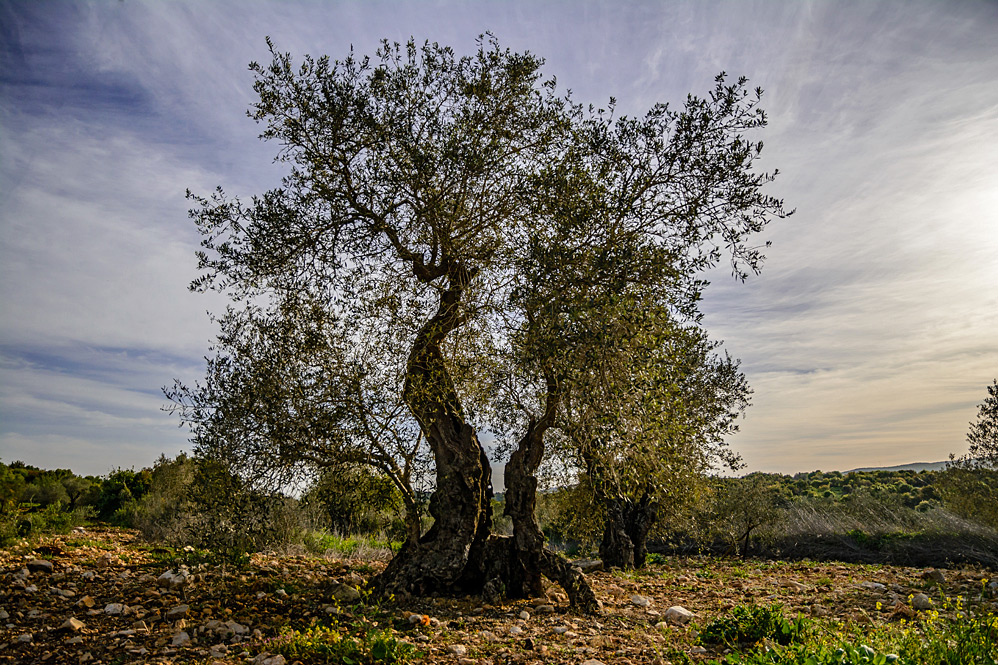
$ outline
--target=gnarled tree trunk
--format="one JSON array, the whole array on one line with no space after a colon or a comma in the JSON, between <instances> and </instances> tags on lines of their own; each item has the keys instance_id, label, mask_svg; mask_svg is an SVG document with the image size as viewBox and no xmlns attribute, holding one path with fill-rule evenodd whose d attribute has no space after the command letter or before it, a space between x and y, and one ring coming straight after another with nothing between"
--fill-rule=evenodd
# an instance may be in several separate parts
<instances>
[{"instance_id":1,"label":"gnarled tree trunk","mask_svg":"<svg viewBox=\"0 0 998 665\"><path fill-rule=\"evenodd\" d=\"M422 328L417 335L408 362L403 397L419 423L435 458L436 466L436 486L428 509L434 520L431 529L415 543L410 543L376 579L376 587L383 592L399 592L423 595L436 591L455 592L468 583L466 570L471 560L473 569L481 566L472 560L481 557L491 531L491 470L487 456L471 426L466 423L456 390L444 360L440 347L446 335L463 323L459 302L474 273L456 265L448 274L450 285L441 295L437 313Z\"/></svg>"},{"instance_id":2,"label":"gnarled tree trunk","mask_svg":"<svg viewBox=\"0 0 998 665\"><path fill-rule=\"evenodd\" d=\"M600 547L600 557L606 567L618 567L626 570L644 566L647 550L647 537L656 520L659 506L658 502L652 499L650 491L646 490L640 501L636 502L630 499L605 497L603 501L606 509L606 520L603 538Z\"/></svg>"},{"instance_id":3,"label":"gnarled tree trunk","mask_svg":"<svg viewBox=\"0 0 998 665\"><path fill-rule=\"evenodd\" d=\"M455 388L439 348L447 334L463 323L459 310L460 299L472 275L464 269L455 269L450 275L450 287L442 293L437 314L421 328L409 358L403 397L417 419L436 461L436 488L428 506L435 523L417 542L410 539L375 581L375 588L382 593L428 594L433 592L452 593L480 593L488 599L542 595L542 574L564 586L574 609L586 613L598 613L601 607L580 569L572 567L564 558L544 549L544 537L535 519L536 470L543 458L543 433L552 424L556 402L551 381L546 417L530 424L506 468L507 512L514 522L514 537L508 538L492 535L491 501L493 496L490 463L471 426L466 423Z\"/></svg>"}]
</instances>

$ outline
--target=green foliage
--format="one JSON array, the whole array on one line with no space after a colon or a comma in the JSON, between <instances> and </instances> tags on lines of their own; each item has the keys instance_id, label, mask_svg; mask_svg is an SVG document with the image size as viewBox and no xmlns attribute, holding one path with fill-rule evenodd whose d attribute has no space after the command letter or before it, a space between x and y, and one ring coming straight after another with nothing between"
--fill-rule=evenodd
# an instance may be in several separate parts
<instances>
[{"instance_id":1,"label":"green foliage","mask_svg":"<svg viewBox=\"0 0 998 665\"><path fill-rule=\"evenodd\" d=\"M327 469L307 491L301 500L307 509L312 508L323 516L326 527L342 534L365 535L389 533L396 539L404 538L405 532L402 516L404 512L403 497L396 486L390 479L366 466L356 465L341 465Z\"/></svg>"},{"instance_id":2,"label":"green foliage","mask_svg":"<svg viewBox=\"0 0 998 665\"><path fill-rule=\"evenodd\" d=\"M998 530L998 468L989 468L968 459L953 460L940 475L938 483L940 493L947 508L961 516L990 526Z\"/></svg>"},{"instance_id":3,"label":"green foliage","mask_svg":"<svg viewBox=\"0 0 998 665\"><path fill-rule=\"evenodd\" d=\"M345 636L336 626L328 627L314 624L303 630L285 629L278 637L261 645L261 650L282 655L290 661L296 660L309 663L324 663L350 665L401 664L409 662L418 655L413 646L396 638L393 632L374 629L367 626L355 627L355 631L360 633L358 637Z\"/></svg>"},{"instance_id":4,"label":"green foliage","mask_svg":"<svg viewBox=\"0 0 998 665\"><path fill-rule=\"evenodd\" d=\"M992 385L987 388L988 396L979 406L978 419L971 423L967 438L970 447L968 457L980 463L989 465L993 468L998 468L998 379L995 379Z\"/></svg>"},{"instance_id":5,"label":"green foliage","mask_svg":"<svg viewBox=\"0 0 998 665\"><path fill-rule=\"evenodd\" d=\"M246 481L235 474L223 463L212 460L199 460L189 487L190 497L190 512L183 517L181 530L183 542L196 548L212 551L222 562L237 564L245 563L250 553L257 552L269 545L288 541L301 529L288 497L255 491Z\"/></svg>"},{"instance_id":6,"label":"green foliage","mask_svg":"<svg viewBox=\"0 0 998 665\"><path fill-rule=\"evenodd\" d=\"M148 469L144 469L138 472L119 468L101 480L99 491L95 499L94 504L98 518L109 523L122 526L131 526L138 503L149 487L150 479L150 473Z\"/></svg>"},{"instance_id":7,"label":"green foliage","mask_svg":"<svg viewBox=\"0 0 998 665\"><path fill-rule=\"evenodd\" d=\"M722 663L734 665L887 665L894 663L901 665L998 665L998 616L979 608L973 610L962 609L957 616L945 618L935 613L927 613L911 624L903 622L861 626L830 623L819 625L815 620L806 620L800 637L781 645L776 640L739 646L731 642L719 642L732 647L734 651L723 659ZM729 628L728 632L737 632L736 628Z\"/></svg>"},{"instance_id":8,"label":"green foliage","mask_svg":"<svg viewBox=\"0 0 998 665\"><path fill-rule=\"evenodd\" d=\"M713 482L714 497L708 507L707 519L710 523L714 533L726 540L744 556L748 556L753 532L774 522L777 518L780 498L778 477L770 474L755 473L739 479L729 478L716 478Z\"/></svg>"},{"instance_id":9,"label":"green foliage","mask_svg":"<svg viewBox=\"0 0 998 665\"><path fill-rule=\"evenodd\" d=\"M782 605L773 605L768 607L739 605L732 609L728 616L715 619L704 626L700 632L699 638L702 643L732 646L742 643L755 643L765 639L784 646L802 641L809 637L812 629L807 620L802 618L790 619L784 615Z\"/></svg>"}]
</instances>

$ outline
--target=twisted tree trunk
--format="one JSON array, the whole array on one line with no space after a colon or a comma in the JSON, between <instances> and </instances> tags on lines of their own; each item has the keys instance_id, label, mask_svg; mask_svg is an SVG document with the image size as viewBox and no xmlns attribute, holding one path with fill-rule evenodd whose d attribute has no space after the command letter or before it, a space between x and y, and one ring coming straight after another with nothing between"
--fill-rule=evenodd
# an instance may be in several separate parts
<instances>
[{"instance_id":1,"label":"twisted tree trunk","mask_svg":"<svg viewBox=\"0 0 998 665\"><path fill-rule=\"evenodd\" d=\"M580 569L572 567L564 558L544 549L544 537L535 519L536 471L544 455L543 435L553 422L557 401L551 380L545 417L530 424L506 468L507 500L506 512L514 522L513 538L493 536L491 505L493 495L490 463L471 426L466 423L459 399L440 347L447 334L463 323L459 307L464 290L474 274L457 266L449 273L450 287L442 293L437 313L418 332L408 363L403 397L416 418L436 458L436 488L428 506L435 523L425 535L414 541L410 539L374 582L378 592L423 595L431 593L480 593L487 599L537 596L543 594L542 574L564 586L574 609L586 613L598 613L601 607Z\"/></svg>"},{"instance_id":2,"label":"twisted tree trunk","mask_svg":"<svg viewBox=\"0 0 998 665\"><path fill-rule=\"evenodd\" d=\"M612 566L627 570L644 566L647 550L647 537L657 518L659 503L653 499L650 491L646 489L640 501L636 502L627 498L616 498L604 497L603 501L606 511L606 519L604 533L600 548L600 556L606 568Z\"/></svg>"},{"instance_id":3,"label":"twisted tree trunk","mask_svg":"<svg viewBox=\"0 0 998 665\"><path fill-rule=\"evenodd\" d=\"M449 288L442 292L437 312L417 334L408 362L403 397L420 425L436 461L436 488L430 500L429 511L435 521L429 531L417 541L408 545L376 579L376 587L384 592L399 592L425 595L435 591L454 592L467 583L465 571L472 559L481 557L491 530L491 470L487 456L472 427L466 423L454 384L444 361L440 346L447 335L463 323L460 304L463 293L474 273L460 266L453 266L449 273Z\"/></svg>"}]
</instances>

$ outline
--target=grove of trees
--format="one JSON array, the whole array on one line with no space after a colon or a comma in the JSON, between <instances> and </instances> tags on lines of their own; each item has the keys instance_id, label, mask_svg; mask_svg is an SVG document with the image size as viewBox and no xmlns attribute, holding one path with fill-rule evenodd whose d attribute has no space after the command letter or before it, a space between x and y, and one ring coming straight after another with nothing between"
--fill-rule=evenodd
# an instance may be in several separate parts
<instances>
[{"instance_id":1,"label":"grove of trees","mask_svg":"<svg viewBox=\"0 0 998 665\"><path fill-rule=\"evenodd\" d=\"M727 259L738 279L760 269L763 256L751 240L771 219L786 216L782 202L761 191L776 175L756 169L762 143L746 135L765 126L759 91L719 74L706 97L689 96L679 110L660 103L639 117L617 116L613 100L603 109L578 104L543 73L539 57L502 49L492 36L482 36L474 55L459 57L446 46L384 43L373 57L293 59L271 46L270 64L252 64L258 98L250 112L289 170L278 187L243 201L224 192L190 196L203 247L195 290L215 289L230 296L204 382L166 391L188 425L198 454L226 464L253 483L287 484L335 467L367 466L391 480L407 508L407 539L375 584L381 592L531 595L540 591L541 574L564 585L576 609L597 612L599 605L579 571L547 549L535 513L538 467L554 454L585 475L607 516L602 555L623 567L643 564L644 541L663 498L715 465L737 463L724 444L750 394L736 362L719 354L701 326L698 305L706 271ZM491 464L478 435L486 428L495 433L497 450L507 454L504 509L514 525L511 538L493 534ZM417 501L420 487L432 488L427 529L421 522Z\"/></svg>"}]
</instances>

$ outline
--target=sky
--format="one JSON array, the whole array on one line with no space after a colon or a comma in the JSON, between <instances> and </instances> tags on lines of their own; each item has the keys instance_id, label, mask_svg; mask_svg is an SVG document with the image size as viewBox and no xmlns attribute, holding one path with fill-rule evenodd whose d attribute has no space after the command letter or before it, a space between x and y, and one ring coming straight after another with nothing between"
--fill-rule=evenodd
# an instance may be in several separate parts
<instances>
[{"instance_id":1,"label":"sky","mask_svg":"<svg viewBox=\"0 0 998 665\"><path fill-rule=\"evenodd\" d=\"M0 459L91 474L144 466L188 448L188 434L164 408L163 386L201 378L214 329L205 312L224 308L221 296L189 293L199 236L187 215L186 189L252 195L277 185L281 171L246 111L253 100L250 61L267 62L266 36L294 56L372 54L380 39L435 41L469 54L479 33L491 30L503 46L544 56L545 70L580 101L600 104L615 96L619 112L636 116L658 101L680 105L688 93L707 94L720 70L764 88L770 125L754 138L765 140L761 169L781 171L768 190L797 212L771 224L758 240L772 242L762 274L739 284L723 269L713 272L703 305L706 327L742 365L755 394L732 444L752 471L840 470L944 459L966 451L965 435L998 365L998 2L952 0L810 1L430 1L416 2L304 1L0 0Z\"/></svg>"}]
</instances>

